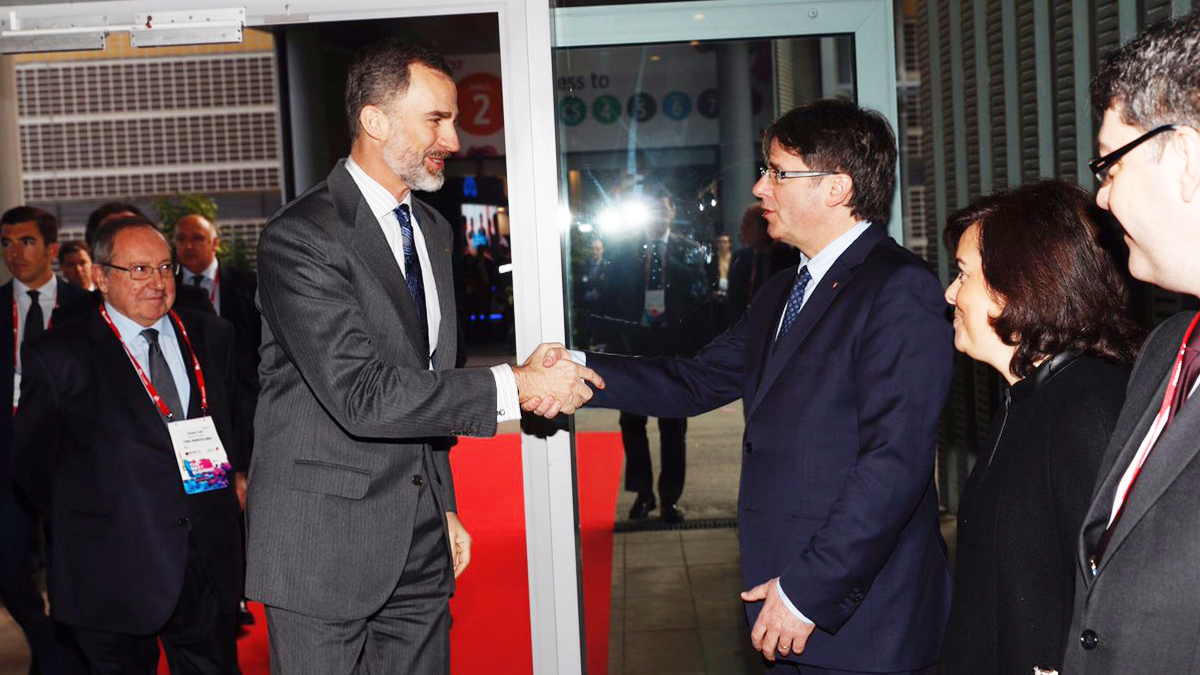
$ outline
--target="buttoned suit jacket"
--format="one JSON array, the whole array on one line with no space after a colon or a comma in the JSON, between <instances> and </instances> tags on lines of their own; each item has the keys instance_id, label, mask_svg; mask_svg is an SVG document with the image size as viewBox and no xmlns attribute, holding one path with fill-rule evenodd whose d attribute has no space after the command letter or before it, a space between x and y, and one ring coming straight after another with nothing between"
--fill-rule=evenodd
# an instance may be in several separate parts
<instances>
[{"instance_id":1,"label":"buttoned suit jacket","mask_svg":"<svg viewBox=\"0 0 1200 675\"><path fill-rule=\"evenodd\" d=\"M12 411L14 398L12 387L15 365L13 357L16 347L14 340L14 328L10 308L6 306L4 311L0 311L0 348L6 356L0 357L0 361L4 364L0 369L0 410ZM87 292L55 276L58 297L57 306L51 314L50 328L69 320L81 305L74 302L87 296ZM0 500L12 489L11 470L11 458L13 438L12 414L0 414ZM0 302L10 304L13 298L13 282L10 281L0 286Z\"/></svg>"},{"instance_id":2,"label":"buttoned suit jacket","mask_svg":"<svg viewBox=\"0 0 1200 675\"><path fill-rule=\"evenodd\" d=\"M1194 395L1162 433L1143 466L1094 576L1088 562L1109 520L1116 488L1159 410L1167 385L1168 375L1194 311L1174 315L1157 328L1147 340L1131 374L1125 401L1099 472L1099 478L1078 542L1078 568L1071 626L1065 639L1063 672L1072 675L1099 675L1156 672L1178 674L1200 672L1200 511L1200 401Z\"/></svg>"},{"instance_id":3,"label":"buttoned suit jacket","mask_svg":"<svg viewBox=\"0 0 1200 675\"><path fill-rule=\"evenodd\" d=\"M341 161L327 179L276 213L261 234L258 251L260 307L264 318L259 394L248 502L247 596L273 606L313 617L340 620L362 619L381 608L397 586L410 545L419 490L431 490L440 511L457 510L445 436L495 434L496 383L488 369L456 369L457 332L450 254L452 235L449 223L417 198L412 205L423 233L432 269L422 273L436 283L441 314L435 368L431 370L426 332L378 221Z\"/></svg>"},{"instance_id":4,"label":"buttoned suit jacket","mask_svg":"<svg viewBox=\"0 0 1200 675\"><path fill-rule=\"evenodd\" d=\"M218 601L231 613L241 595L241 553L238 503L231 488L186 495L167 428L118 339L96 310L59 326L24 346L21 400L15 423L14 474L21 487L48 517L53 536L48 575L52 615L61 622L88 629L143 635L157 632L174 611L182 589L190 540L197 546ZM238 453L231 420L234 369L232 328L215 317L178 309L205 378L209 413L229 455ZM188 418L201 416L201 397L184 337L174 329L186 362L190 391Z\"/></svg>"},{"instance_id":5,"label":"buttoned suit jacket","mask_svg":"<svg viewBox=\"0 0 1200 675\"><path fill-rule=\"evenodd\" d=\"M936 662L949 604L950 581L933 477L937 419L949 388L952 366L952 339L940 285L926 264L873 226L844 252L814 289L790 330L774 348L776 330L795 277L794 269L773 276L756 296L745 316L692 359L636 358L588 353L588 363L606 380L606 389L596 391L592 404L661 417L691 417L741 398L745 417L739 497L739 531L743 584L747 589L778 576L790 600L817 625L804 651L794 662L841 670L889 672L920 669ZM747 604L747 620L753 624L762 604Z\"/></svg>"}]
</instances>

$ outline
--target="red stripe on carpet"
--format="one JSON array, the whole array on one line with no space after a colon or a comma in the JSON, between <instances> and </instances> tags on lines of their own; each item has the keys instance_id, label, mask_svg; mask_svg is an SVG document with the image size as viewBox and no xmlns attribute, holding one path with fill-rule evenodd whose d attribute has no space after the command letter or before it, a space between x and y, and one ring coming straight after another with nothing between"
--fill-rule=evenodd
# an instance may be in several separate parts
<instances>
[{"instance_id":1,"label":"red stripe on carpet","mask_svg":"<svg viewBox=\"0 0 1200 675\"><path fill-rule=\"evenodd\" d=\"M510 434L488 439L463 438L451 454L460 516L473 537L472 562L459 581L450 607L454 621L451 636L452 672L461 674L486 672L516 675L533 673L523 495L519 435ZM619 432L591 432L576 434L577 462L588 672L602 674L607 672L611 595L612 534L623 456ZM257 620L238 641L239 662L244 675L266 675L270 672L266 624L261 604L249 604ZM164 657L159 663L159 675L169 675Z\"/></svg>"}]
</instances>

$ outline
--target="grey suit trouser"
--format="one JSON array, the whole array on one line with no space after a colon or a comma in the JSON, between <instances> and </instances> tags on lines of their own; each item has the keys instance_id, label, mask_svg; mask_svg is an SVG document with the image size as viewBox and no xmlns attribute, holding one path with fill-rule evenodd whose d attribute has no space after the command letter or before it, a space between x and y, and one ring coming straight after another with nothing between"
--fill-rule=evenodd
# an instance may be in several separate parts
<instances>
[{"instance_id":1,"label":"grey suit trouser","mask_svg":"<svg viewBox=\"0 0 1200 675\"><path fill-rule=\"evenodd\" d=\"M449 602L452 574L444 532L444 514L439 512L427 487L420 492L409 554L398 584L384 606L367 618L345 621L320 619L273 607L266 607L270 647L271 671L273 675L449 675Z\"/></svg>"}]
</instances>

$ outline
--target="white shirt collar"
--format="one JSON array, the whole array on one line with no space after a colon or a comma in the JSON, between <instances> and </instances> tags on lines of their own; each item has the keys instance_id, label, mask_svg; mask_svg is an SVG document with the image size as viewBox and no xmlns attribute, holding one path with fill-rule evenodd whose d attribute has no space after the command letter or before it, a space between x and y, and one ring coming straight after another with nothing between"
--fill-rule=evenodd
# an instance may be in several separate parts
<instances>
[{"instance_id":1,"label":"white shirt collar","mask_svg":"<svg viewBox=\"0 0 1200 675\"><path fill-rule=\"evenodd\" d=\"M837 260L858 238L870 228L871 223L867 221L858 221L854 226L841 235L810 259L802 253L800 267L807 266L812 281L809 286L811 288L816 286Z\"/></svg>"},{"instance_id":2,"label":"white shirt collar","mask_svg":"<svg viewBox=\"0 0 1200 675\"><path fill-rule=\"evenodd\" d=\"M371 211L377 220L383 218L395 210L402 203L407 205L412 213L412 191L408 191L403 202L397 201L394 195L377 181L369 176L352 158L348 157L345 163L346 168L366 200Z\"/></svg>"},{"instance_id":3,"label":"white shirt collar","mask_svg":"<svg viewBox=\"0 0 1200 675\"><path fill-rule=\"evenodd\" d=\"M39 293L39 302L52 302L56 299L57 291L57 279L52 275L49 281L39 288L31 288L14 277L13 279L14 297L29 299L27 294L29 290L37 290Z\"/></svg>"},{"instance_id":4,"label":"white shirt collar","mask_svg":"<svg viewBox=\"0 0 1200 675\"><path fill-rule=\"evenodd\" d=\"M104 304L107 312L113 324L117 329L122 341L127 345L136 345L135 340L141 338L142 331L151 328L158 330L160 336L169 335L173 338L174 334L168 315L164 315L152 325L148 327L141 325L117 310L106 300Z\"/></svg>"}]
</instances>

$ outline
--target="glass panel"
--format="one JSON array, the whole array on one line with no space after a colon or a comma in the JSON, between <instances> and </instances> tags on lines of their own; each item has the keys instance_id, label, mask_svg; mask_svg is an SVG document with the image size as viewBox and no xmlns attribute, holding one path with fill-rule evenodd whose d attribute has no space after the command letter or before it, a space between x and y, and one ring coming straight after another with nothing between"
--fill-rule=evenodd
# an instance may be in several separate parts
<instances>
[{"instance_id":1,"label":"glass panel","mask_svg":"<svg viewBox=\"0 0 1200 675\"><path fill-rule=\"evenodd\" d=\"M798 252L769 239L750 190L758 177L760 131L781 112L807 100L831 96L855 97L853 36L757 40L701 41L560 49L555 54L565 275L569 340L574 348L643 356L690 356L740 317L754 291L772 273L798 264ZM651 421L621 412L585 408L575 416L580 503L607 496L604 521L581 520L584 560L584 597L589 673L644 671L659 663L667 639L673 669L688 672L761 672L761 662L750 650L741 609L736 530L742 410L740 401L692 419ZM596 570L588 567L589 552L611 550L611 566ZM609 627L608 640L595 636L596 623ZM682 524L667 505L685 510ZM641 501L653 499L658 509L641 509Z\"/></svg>"}]
</instances>

